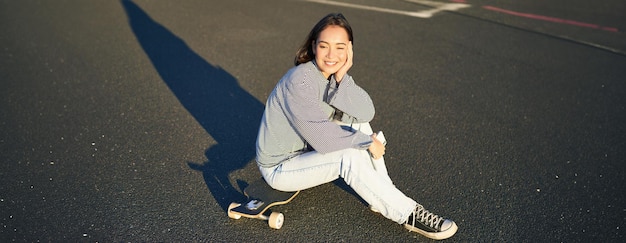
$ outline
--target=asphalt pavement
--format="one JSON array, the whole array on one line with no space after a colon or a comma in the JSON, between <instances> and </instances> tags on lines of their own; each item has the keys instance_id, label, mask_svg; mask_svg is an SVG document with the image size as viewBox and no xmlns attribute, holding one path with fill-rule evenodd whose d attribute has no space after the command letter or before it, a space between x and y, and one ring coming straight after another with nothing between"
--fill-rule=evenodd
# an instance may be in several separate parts
<instances>
[{"instance_id":1,"label":"asphalt pavement","mask_svg":"<svg viewBox=\"0 0 626 243\"><path fill-rule=\"evenodd\" d=\"M388 142L386 160L391 177L398 188L434 212L457 221L459 231L449 242L623 242L626 234L626 163L626 7L622 1L498 1L488 0L422 1L337 0L329 1L274 0L260 1L126 1L18 1L2 0L0 4L0 242L139 242L429 242L424 238L372 212L341 180L302 191L292 203L276 208L285 214L286 222L281 230L271 230L263 220L228 219L225 208L233 201L242 200L242 188L260 176L254 161L254 142L265 100L277 81L292 66L294 53L314 24L328 12L342 12L354 27L355 63L349 74L371 95L377 110L373 128L384 131Z\"/></svg>"}]
</instances>

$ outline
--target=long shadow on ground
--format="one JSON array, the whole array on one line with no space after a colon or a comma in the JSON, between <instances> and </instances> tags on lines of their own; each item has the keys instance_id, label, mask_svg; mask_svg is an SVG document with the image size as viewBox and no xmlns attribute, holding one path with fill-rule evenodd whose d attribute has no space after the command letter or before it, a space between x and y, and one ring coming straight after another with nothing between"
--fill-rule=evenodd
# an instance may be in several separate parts
<instances>
[{"instance_id":1,"label":"long shadow on ground","mask_svg":"<svg viewBox=\"0 0 626 243\"><path fill-rule=\"evenodd\" d=\"M228 177L230 172L243 168L255 155L255 142L258 126L264 107L262 103L239 86L238 81L230 74L224 70L209 63L188 47L183 40L155 21L133 2L128 0L120 0L128 16L130 25L140 44L163 80L183 105L212 137L216 140L217 144L207 149L206 154L208 161L200 164L188 163L191 168L202 172L208 188L221 207L226 211L229 203L240 199L241 195L232 185Z\"/></svg>"}]
</instances>

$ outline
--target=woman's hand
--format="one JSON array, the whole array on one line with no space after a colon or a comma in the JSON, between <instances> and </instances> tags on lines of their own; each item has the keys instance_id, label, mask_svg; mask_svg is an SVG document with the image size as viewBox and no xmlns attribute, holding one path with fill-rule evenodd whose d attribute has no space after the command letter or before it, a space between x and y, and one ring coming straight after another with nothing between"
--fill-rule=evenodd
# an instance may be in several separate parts
<instances>
[{"instance_id":1,"label":"woman's hand","mask_svg":"<svg viewBox=\"0 0 626 243\"><path fill-rule=\"evenodd\" d=\"M342 67L335 73L335 80L339 83L347 73L350 68L352 67L353 63L353 52L352 41L349 41L348 45L347 46L347 56L346 61Z\"/></svg>"},{"instance_id":2,"label":"woman's hand","mask_svg":"<svg viewBox=\"0 0 626 243\"><path fill-rule=\"evenodd\" d=\"M376 137L376 134L372 134L371 137L373 141L370 145L368 149L370 153L374 159L378 159L382 157L385 153L385 145L379 141Z\"/></svg>"}]
</instances>

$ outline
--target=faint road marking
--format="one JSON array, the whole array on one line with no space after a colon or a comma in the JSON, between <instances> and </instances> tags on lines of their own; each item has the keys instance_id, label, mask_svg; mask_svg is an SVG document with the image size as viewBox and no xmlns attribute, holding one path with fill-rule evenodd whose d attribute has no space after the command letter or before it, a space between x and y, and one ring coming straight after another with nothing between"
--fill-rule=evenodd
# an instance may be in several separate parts
<instances>
[{"instance_id":1,"label":"faint road marking","mask_svg":"<svg viewBox=\"0 0 626 243\"><path fill-rule=\"evenodd\" d=\"M594 24L587 23L571 20L563 19L552 17L532 14L530 13L525 13L512 11L491 6L483 6L484 9L507 14L515 16L522 17L539 20L550 22L565 24L582 27L597 29L613 32L619 32L618 28L611 27L607 27Z\"/></svg>"},{"instance_id":2,"label":"faint road marking","mask_svg":"<svg viewBox=\"0 0 626 243\"><path fill-rule=\"evenodd\" d=\"M340 6L358 9L387 13L403 15L414 17L423 18L430 18L439 12L446 11L454 11L472 6L467 4L461 3L445 3L423 0L407 0L405 1L410 2L428 6L434 8L430 9L421 11L409 11L390 9L386 8L363 5L343 2L332 1L328 0L306 0L306 1L329 5Z\"/></svg>"}]
</instances>

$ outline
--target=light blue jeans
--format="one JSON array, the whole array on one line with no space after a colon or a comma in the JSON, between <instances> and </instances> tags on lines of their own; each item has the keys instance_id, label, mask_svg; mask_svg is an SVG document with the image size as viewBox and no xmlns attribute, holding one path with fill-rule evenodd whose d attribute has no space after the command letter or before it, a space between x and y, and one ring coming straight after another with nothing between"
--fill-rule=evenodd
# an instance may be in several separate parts
<instances>
[{"instance_id":1,"label":"light blue jeans","mask_svg":"<svg viewBox=\"0 0 626 243\"><path fill-rule=\"evenodd\" d=\"M261 174L274 189L285 191L296 191L310 188L342 178L358 195L384 216L400 224L405 222L409 215L415 208L417 203L395 187L388 175L383 157L374 161L367 150L351 149L345 149L339 151L323 154L314 151L308 152L283 162L276 166L268 168L259 167ZM340 124L368 134L373 133L369 122L359 124Z\"/></svg>"}]
</instances>

